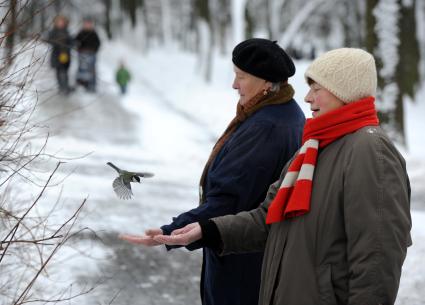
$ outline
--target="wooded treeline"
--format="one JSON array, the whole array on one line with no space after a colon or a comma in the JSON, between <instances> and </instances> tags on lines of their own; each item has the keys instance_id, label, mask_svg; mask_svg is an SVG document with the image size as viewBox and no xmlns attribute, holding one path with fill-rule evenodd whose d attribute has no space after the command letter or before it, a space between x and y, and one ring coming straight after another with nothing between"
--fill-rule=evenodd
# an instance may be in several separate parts
<instances>
[{"instance_id":1,"label":"wooded treeline","mask_svg":"<svg viewBox=\"0 0 425 305\"><path fill-rule=\"evenodd\" d=\"M34 37L50 28L54 15L63 14L70 18L71 26L77 29L83 16L91 15L104 34L105 39L113 39L133 35L132 40L137 41L141 51L145 52L155 47L172 43L178 45L183 49L198 54L205 79L209 80L214 66L213 59L214 50L224 54L230 51L237 42L250 37L263 37L277 40L296 59L306 58L310 59L327 50L343 46L364 48L375 55L379 71L379 92L377 98L381 121L395 140L405 144L404 115L403 101L409 99L415 101L416 93L425 77L425 0L221 0L94 0L90 1L78 0L10 0L2 2L1 9L6 20L2 28L3 36L0 42L8 60L12 57L14 45L21 40Z\"/></svg>"}]
</instances>

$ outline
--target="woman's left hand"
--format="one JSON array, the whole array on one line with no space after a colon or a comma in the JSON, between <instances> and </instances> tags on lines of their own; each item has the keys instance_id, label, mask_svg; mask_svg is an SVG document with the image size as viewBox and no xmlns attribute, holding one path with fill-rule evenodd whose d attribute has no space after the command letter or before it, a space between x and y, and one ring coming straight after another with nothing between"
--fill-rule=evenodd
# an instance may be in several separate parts
<instances>
[{"instance_id":1,"label":"woman's left hand","mask_svg":"<svg viewBox=\"0 0 425 305\"><path fill-rule=\"evenodd\" d=\"M169 235L159 235L153 236L153 240L159 243L170 245L180 245L185 246L194 242L202 238L202 231L200 226L198 222L194 223L191 223L180 229L175 230Z\"/></svg>"}]
</instances>

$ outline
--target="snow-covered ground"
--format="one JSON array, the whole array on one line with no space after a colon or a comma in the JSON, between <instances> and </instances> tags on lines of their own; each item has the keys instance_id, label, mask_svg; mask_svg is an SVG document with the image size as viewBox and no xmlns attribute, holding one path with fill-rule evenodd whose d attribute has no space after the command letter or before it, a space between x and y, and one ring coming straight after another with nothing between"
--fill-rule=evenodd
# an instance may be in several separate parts
<instances>
[{"instance_id":1,"label":"snow-covered ground","mask_svg":"<svg viewBox=\"0 0 425 305\"><path fill-rule=\"evenodd\" d=\"M215 55L213 80L208 84L202 80L196 57L172 47L154 50L145 55L119 42L104 42L98 60L98 94L88 94L78 89L67 97L61 97L49 90L43 94L35 118L49 127L50 135L47 151L67 160L60 168L60 175L64 182L48 189L48 198L52 199L61 194L60 206L56 209L58 218L68 216L84 198L89 197L78 224L80 228L89 227L96 233L87 233L74 242L74 247L63 248L49 269L48 277L43 277L42 284L54 287L76 282L73 292L96 285L95 291L72 300L68 304L107 304L112 300L112 304L199 304L198 291L201 253L178 250L168 254L163 247L150 249L131 245L116 239L118 233L141 233L146 229L168 223L172 217L197 205L197 184L204 164L215 141L235 114L237 95L231 88L233 75L230 57ZM421 103L407 105L406 117L408 138L408 150L402 149L405 156L412 185L413 246L409 250L403 270L397 305L417 305L425 303L425 265L420 260L425 254L425 162L422 157L425 151L422 133L425 128L425 91L417 98ZM113 170L105 165L108 160L125 169L155 172L155 178L143 180L141 185L134 185L134 199L127 201L118 200L112 190ZM122 59L126 62L133 77L127 96L120 96L114 81L114 71ZM309 117L308 108L302 100L308 89L302 76L309 62L296 62L297 73L290 81L296 91L296 99ZM45 68L40 74L39 89L51 87L49 78L53 78L53 73ZM49 164L54 165L54 159Z\"/></svg>"}]
</instances>

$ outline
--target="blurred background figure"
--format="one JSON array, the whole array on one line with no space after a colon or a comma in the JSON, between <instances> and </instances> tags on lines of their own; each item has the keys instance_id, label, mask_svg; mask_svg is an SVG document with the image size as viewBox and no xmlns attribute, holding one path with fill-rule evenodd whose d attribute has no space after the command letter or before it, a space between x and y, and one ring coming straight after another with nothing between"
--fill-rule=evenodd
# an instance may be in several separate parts
<instances>
[{"instance_id":1,"label":"blurred background figure","mask_svg":"<svg viewBox=\"0 0 425 305\"><path fill-rule=\"evenodd\" d=\"M125 94L127 90L127 87L128 83L131 79L131 75L124 63L125 62L120 62L120 64L116 72L116 81L120 88L121 94Z\"/></svg>"},{"instance_id":2,"label":"blurred background figure","mask_svg":"<svg viewBox=\"0 0 425 305\"><path fill-rule=\"evenodd\" d=\"M52 46L51 59L50 63L52 68L56 69L56 77L58 85L59 92L63 94L68 94L70 90L69 86L68 77L68 72L71 60L70 53L72 43L72 39L68 31L68 24L69 20L63 15L59 15L55 17L54 22L53 29L49 32L48 37L48 41Z\"/></svg>"},{"instance_id":3,"label":"blurred background figure","mask_svg":"<svg viewBox=\"0 0 425 305\"><path fill-rule=\"evenodd\" d=\"M96 92L96 55L99 49L100 45L100 40L95 30L94 26L94 22L92 18L88 17L83 19L83 26L82 28L75 38L75 42L77 47L78 53L78 68L76 80L77 84L84 86L88 91L92 92Z\"/></svg>"}]
</instances>

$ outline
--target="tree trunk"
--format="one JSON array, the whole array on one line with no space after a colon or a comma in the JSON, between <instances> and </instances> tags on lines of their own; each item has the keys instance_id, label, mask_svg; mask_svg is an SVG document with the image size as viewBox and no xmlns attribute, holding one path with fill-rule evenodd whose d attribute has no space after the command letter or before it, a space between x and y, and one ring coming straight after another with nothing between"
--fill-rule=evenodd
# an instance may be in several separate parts
<instances>
[{"instance_id":1,"label":"tree trunk","mask_svg":"<svg viewBox=\"0 0 425 305\"><path fill-rule=\"evenodd\" d=\"M414 100L416 89L419 79L418 63L419 59L419 49L416 34L415 1L412 1L412 6L404 6L402 0L368 0L367 4L366 25L366 45L368 50L375 55L378 71L378 82L377 105L381 124L386 130L391 138L403 145L406 145L404 119L404 106L403 108L404 97L409 96ZM390 12L386 15L382 15L382 11ZM382 27L385 22L386 27ZM389 54L394 56L388 57ZM392 24L394 28L390 28Z\"/></svg>"},{"instance_id":2,"label":"tree trunk","mask_svg":"<svg viewBox=\"0 0 425 305\"><path fill-rule=\"evenodd\" d=\"M398 27L399 23L399 16L396 11L391 14L383 15L387 11L384 6L388 5L388 0L367 0L366 23L367 30L366 39L366 46L369 52L374 55L378 72L378 78L377 99L376 104L381 125L392 139L396 141L404 144L404 135L401 128L395 117L397 106L401 101L400 91L395 76L396 72L394 68L398 65L399 56L397 43L399 38L394 29ZM396 20L391 20L391 24L395 28L391 30L388 25L384 27L382 24L385 18L393 18ZM391 53L394 54L393 62L389 61L387 55ZM387 41L391 38L391 42ZM393 2L393 4L399 5Z\"/></svg>"},{"instance_id":3,"label":"tree trunk","mask_svg":"<svg viewBox=\"0 0 425 305\"><path fill-rule=\"evenodd\" d=\"M400 30L400 59L397 71L398 81L402 94L406 94L414 100L417 87L420 77L418 63L420 62L419 45L417 38L416 31L415 4L416 0L412 0L412 6L404 6L401 0L401 7Z\"/></svg>"},{"instance_id":4,"label":"tree trunk","mask_svg":"<svg viewBox=\"0 0 425 305\"><path fill-rule=\"evenodd\" d=\"M247 37L251 37L249 36L245 36L246 34L246 29L245 25L247 9L246 11L246 1L248 0L231 0L231 17L232 23L233 41L233 45L235 45L240 42L246 39L244 38Z\"/></svg>"},{"instance_id":5,"label":"tree trunk","mask_svg":"<svg viewBox=\"0 0 425 305\"><path fill-rule=\"evenodd\" d=\"M201 64L201 68L203 68L204 78L208 83L211 79L212 71L212 65L213 55L212 51L214 47L213 38L212 28L211 23L211 16L209 8L209 0L196 0L195 2L196 12L199 18L198 23L198 32L200 35L199 43L200 43L199 53Z\"/></svg>"},{"instance_id":6,"label":"tree trunk","mask_svg":"<svg viewBox=\"0 0 425 305\"><path fill-rule=\"evenodd\" d=\"M251 14L250 10L249 9L249 5L246 5L244 12L245 21L244 30L245 38L249 38L253 37L253 35L255 24L254 18ZM235 45L243 40L245 39L241 39L236 41L235 40Z\"/></svg>"},{"instance_id":7,"label":"tree trunk","mask_svg":"<svg viewBox=\"0 0 425 305\"><path fill-rule=\"evenodd\" d=\"M137 10L139 1L137 0L121 0L120 5L121 3L121 7L128 15L130 17L131 25L134 28L136 26L137 22Z\"/></svg>"},{"instance_id":8,"label":"tree trunk","mask_svg":"<svg viewBox=\"0 0 425 305\"><path fill-rule=\"evenodd\" d=\"M40 11L39 16L39 24L40 32L43 33L47 30L47 26L46 25L47 21L46 10L44 9Z\"/></svg>"},{"instance_id":9,"label":"tree trunk","mask_svg":"<svg viewBox=\"0 0 425 305\"><path fill-rule=\"evenodd\" d=\"M362 26L361 21L361 13L359 8L359 4L357 1L345 0L341 3L342 7L342 11L340 15L340 21L342 24L344 32L344 46L349 47L360 47L362 44L361 33L362 35L361 26Z\"/></svg>"},{"instance_id":10,"label":"tree trunk","mask_svg":"<svg viewBox=\"0 0 425 305\"><path fill-rule=\"evenodd\" d=\"M272 40L277 40L279 37L281 23L280 21L282 17L281 16L281 12L285 2L285 0L269 0L267 1L268 17L268 24L269 38Z\"/></svg>"},{"instance_id":11,"label":"tree trunk","mask_svg":"<svg viewBox=\"0 0 425 305\"><path fill-rule=\"evenodd\" d=\"M226 41L228 24L227 19L225 22L224 20L218 24L218 43L220 51L221 54L224 55L226 54Z\"/></svg>"},{"instance_id":12,"label":"tree trunk","mask_svg":"<svg viewBox=\"0 0 425 305\"><path fill-rule=\"evenodd\" d=\"M417 25L416 29L417 33L417 37L425 37L425 1L421 0L420 1L416 1L416 9L415 7L416 15L416 21ZM419 40L420 58L421 58L420 63L420 78L423 82L425 79L425 39L421 39Z\"/></svg>"},{"instance_id":13,"label":"tree trunk","mask_svg":"<svg viewBox=\"0 0 425 305\"><path fill-rule=\"evenodd\" d=\"M215 13L219 15L218 21L217 23L215 40L219 49L221 54L225 55L227 50L228 34L228 29L230 29L230 24L231 20L230 15L230 0L219 0L218 4L216 8Z\"/></svg>"},{"instance_id":14,"label":"tree trunk","mask_svg":"<svg viewBox=\"0 0 425 305\"><path fill-rule=\"evenodd\" d=\"M104 26L108 39L111 40L113 36L112 37L111 24L111 9L112 5L111 0L103 0L105 8L105 19Z\"/></svg>"},{"instance_id":15,"label":"tree trunk","mask_svg":"<svg viewBox=\"0 0 425 305\"><path fill-rule=\"evenodd\" d=\"M377 45L377 36L375 32L375 27L376 21L374 16L373 15L373 10L377 4L379 0L367 0L366 13L366 31L365 44L366 48L369 52L373 54L375 49Z\"/></svg>"},{"instance_id":16,"label":"tree trunk","mask_svg":"<svg viewBox=\"0 0 425 305\"><path fill-rule=\"evenodd\" d=\"M272 20L271 4L271 0L266 0L264 1L264 5L266 16L266 25L268 34L268 38L271 39L273 37Z\"/></svg>"},{"instance_id":17,"label":"tree trunk","mask_svg":"<svg viewBox=\"0 0 425 305\"><path fill-rule=\"evenodd\" d=\"M397 68L396 80L400 90L399 100L397 102L394 117L403 139L402 143L406 146L405 132L404 109L403 99L408 96L414 101L417 89L420 79L418 62L420 62L419 46L416 34L415 1L417 0L412 0L412 6L404 6L402 0L399 0L401 8L400 29L400 44L399 49L400 59Z\"/></svg>"},{"instance_id":18,"label":"tree trunk","mask_svg":"<svg viewBox=\"0 0 425 305\"><path fill-rule=\"evenodd\" d=\"M130 17L131 23L133 28L136 26L137 22L137 5L135 0L126 0L128 3L128 13Z\"/></svg>"},{"instance_id":19,"label":"tree trunk","mask_svg":"<svg viewBox=\"0 0 425 305\"><path fill-rule=\"evenodd\" d=\"M10 67L12 63L14 58L13 54L14 50L15 42L17 27L17 0L10 0L9 3L9 7L6 26L7 26L5 46L6 48L6 67Z\"/></svg>"}]
</instances>

